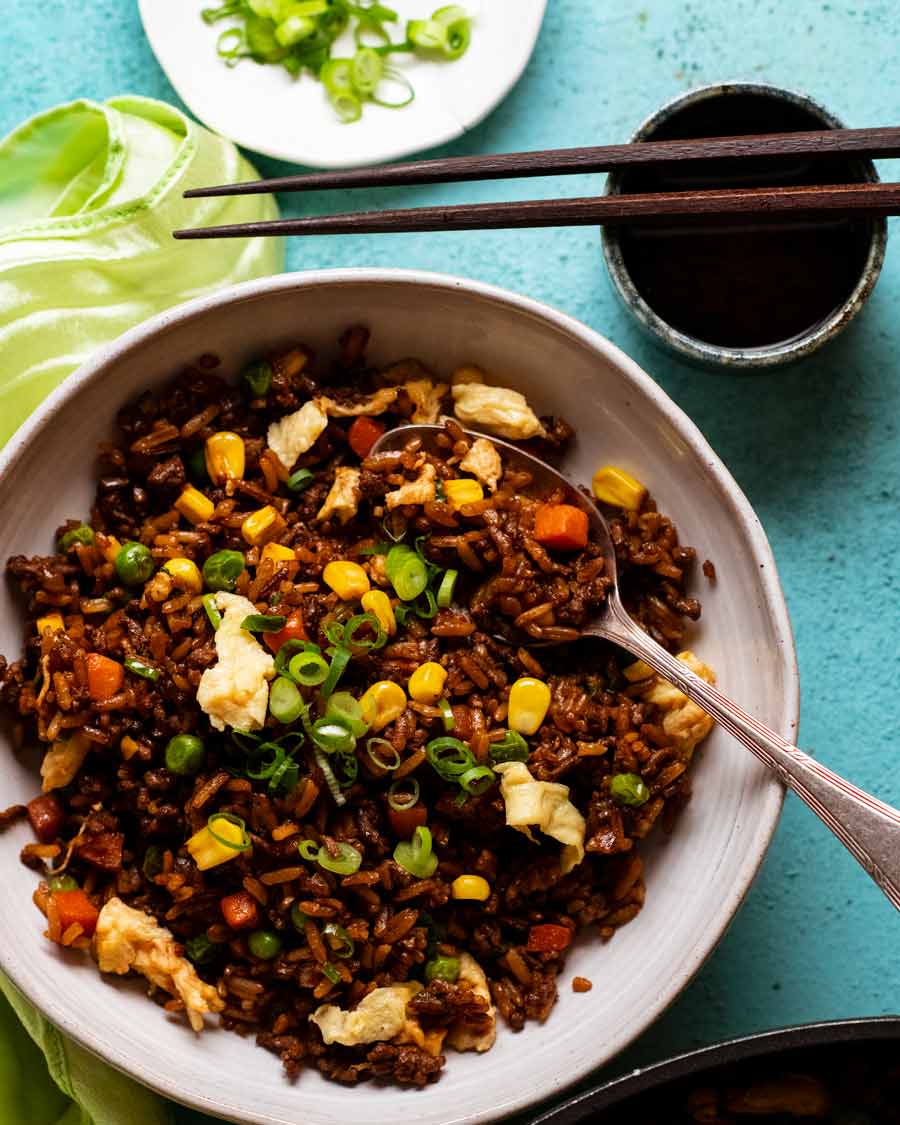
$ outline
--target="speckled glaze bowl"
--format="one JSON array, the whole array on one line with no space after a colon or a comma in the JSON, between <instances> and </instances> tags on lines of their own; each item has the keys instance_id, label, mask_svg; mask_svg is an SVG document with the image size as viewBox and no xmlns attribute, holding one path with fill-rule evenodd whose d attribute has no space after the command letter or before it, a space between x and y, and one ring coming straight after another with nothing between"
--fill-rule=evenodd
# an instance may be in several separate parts
<instances>
[{"instance_id":1,"label":"speckled glaze bowl","mask_svg":"<svg viewBox=\"0 0 900 1125\"><path fill-rule=\"evenodd\" d=\"M677 524L683 541L716 564L716 583L694 579L705 610L688 643L715 668L722 688L786 738L795 740L799 705L797 668L788 615L766 535L748 501L698 429L638 365L602 336L564 314L524 297L476 282L417 271L364 269L308 272L250 282L162 313L100 351L57 389L0 453L0 556L47 553L56 528L67 518L87 513L94 493L96 444L112 435L116 412L126 401L170 378L204 353L215 352L235 379L249 358L303 339L328 365L342 329L363 321L373 331L369 357L376 366L401 356L418 355L443 375L465 361L481 364L498 383L521 389L539 413L560 413L579 427L562 467L573 479L587 482L598 465L612 462L640 476ZM420 1125L455 1125L496 1120L558 1093L620 1050L664 1010L695 974L732 920L765 854L782 806L783 790L773 775L719 729L700 750L693 777L693 796L670 839L659 832L644 851L648 899L640 915L605 945L587 932L577 941L560 982L560 999L545 1025L531 1023L518 1035L501 1027L495 1047L484 1055L451 1053L439 1082L415 1091L371 1084L352 1089L325 1081L313 1067L289 1082L275 1056L211 1023L201 1037L147 1000L142 980L102 977L87 957L57 948L41 936L45 921L30 902L37 876L18 861L19 850L32 836L26 824L15 824L0 836L0 968L61 1031L123 1071L176 1100L245 1125L372 1125L411 1120ZM31 799L39 789L37 750L14 751L9 732L0 730L0 809ZM0 652L15 658L22 646L21 607L9 582L0 584ZM579 996L570 985L575 973L592 979L593 990Z\"/></svg>"},{"instance_id":2,"label":"speckled glaze bowl","mask_svg":"<svg viewBox=\"0 0 900 1125\"><path fill-rule=\"evenodd\" d=\"M870 295L880 275L887 242L887 221L882 218L872 220L868 252L855 285L847 299L829 315L797 336L760 347L728 347L708 342L678 330L660 316L639 292L626 264L617 227L604 228L602 236L603 251L614 290L626 308L653 340L687 360L704 367L737 372L759 372L806 358L838 335L860 311ZM700 87L670 101L643 122L631 138L636 143L652 140L659 129L684 110L706 101L744 95L773 99L803 110L830 129L845 127L839 119L806 95L766 84L734 82ZM871 183L879 180L873 161L862 159L855 162L863 179ZM622 189L622 174L610 173L606 185L606 194L619 194Z\"/></svg>"}]
</instances>

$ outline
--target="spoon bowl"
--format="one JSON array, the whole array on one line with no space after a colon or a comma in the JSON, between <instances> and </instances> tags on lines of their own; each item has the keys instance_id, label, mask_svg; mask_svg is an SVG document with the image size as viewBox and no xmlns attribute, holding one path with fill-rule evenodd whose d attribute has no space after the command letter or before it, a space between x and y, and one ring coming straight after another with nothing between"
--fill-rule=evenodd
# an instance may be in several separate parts
<instances>
[{"instance_id":1,"label":"spoon bowl","mask_svg":"<svg viewBox=\"0 0 900 1125\"><path fill-rule=\"evenodd\" d=\"M527 471L536 490L563 490L568 501L588 514L590 535L602 549L607 577L612 583L602 611L580 630L580 636L600 636L630 652L699 706L793 790L847 848L895 906L900 910L900 813L828 769L749 714L661 646L630 618L619 597L615 550L606 520L582 489L549 464L511 444L487 434L464 430L467 437L488 439L498 450L508 467ZM439 425L406 425L387 432L373 445L372 453L406 449L411 446L445 454L436 441L444 428ZM562 638L538 639L539 644L563 643Z\"/></svg>"}]
</instances>

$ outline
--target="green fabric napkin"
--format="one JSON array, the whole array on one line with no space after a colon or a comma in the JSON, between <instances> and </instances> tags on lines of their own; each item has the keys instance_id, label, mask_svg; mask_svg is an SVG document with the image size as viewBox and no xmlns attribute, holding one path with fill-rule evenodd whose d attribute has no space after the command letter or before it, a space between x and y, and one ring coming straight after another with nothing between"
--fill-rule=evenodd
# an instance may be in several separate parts
<instances>
[{"instance_id":1,"label":"green fabric napkin","mask_svg":"<svg viewBox=\"0 0 900 1125\"><path fill-rule=\"evenodd\" d=\"M101 104L84 100L64 105L29 120L0 143L0 448L47 394L100 345L155 313L180 302L228 285L283 269L283 243L275 239L175 242L170 231L182 226L251 221L278 217L274 200L268 195L185 201L180 195L186 187L255 178L256 172L231 143L205 130L170 106L146 98L120 97ZM62 1035L0 974L0 1125L172 1125L170 1103L121 1074Z\"/></svg>"},{"instance_id":2,"label":"green fabric napkin","mask_svg":"<svg viewBox=\"0 0 900 1125\"><path fill-rule=\"evenodd\" d=\"M164 308L233 283L280 271L283 266L283 243L277 239L175 241L170 234L176 228L277 218L276 205L270 195L183 200L185 187L255 178L256 172L231 143L207 131L168 105L142 97L119 97L102 104L83 100L58 107L24 123L0 143L0 348L4 361L0 377L0 446L49 392L99 346Z\"/></svg>"}]
</instances>

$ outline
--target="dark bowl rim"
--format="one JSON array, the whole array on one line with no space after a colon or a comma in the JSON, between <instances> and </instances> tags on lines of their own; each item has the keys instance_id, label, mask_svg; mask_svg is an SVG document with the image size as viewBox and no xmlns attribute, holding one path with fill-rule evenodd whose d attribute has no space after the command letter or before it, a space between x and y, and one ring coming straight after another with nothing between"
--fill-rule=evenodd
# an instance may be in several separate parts
<instances>
[{"instance_id":1,"label":"dark bowl rim","mask_svg":"<svg viewBox=\"0 0 900 1125\"><path fill-rule=\"evenodd\" d=\"M900 1040L900 1016L880 1016L824 1021L759 1032L727 1040L678 1055L637 1070L581 1093L531 1119L528 1125L574 1125L599 1112L616 1106L635 1095L657 1089L671 1082L729 1064L754 1060L780 1051L822 1047L838 1043L858 1043Z\"/></svg>"},{"instance_id":2,"label":"dark bowl rim","mask_svg":"<svg viewBox=\"0 0 900 1125\"><path fill-rule=\"evenodd\" d=\"M754 348L729 347L711 344L676 329L656 313L637 290L625 263L617 228L605 227L601 232L603 254L613 288L622 303L652 339L690 362L704 367L747 372L761 372L807 357L838 335L865 305L880 275L885 256L888 231L886 219L872 219L869 249L857 283L845 302L825 319L792 339ZM671 98L641 122L630 138L631 143L641 143L674 115L691 106L710 99L749 94L788 102L819 118L827 128L844 128L844 122L808 94L773 84L743 81L726 81L697 87ZM879 182L878 171L873 161L862 158L858 161L868 182ZM607 177L603 194L619 194L622 173L612 172Z\"/></svg>"}]
</instances>

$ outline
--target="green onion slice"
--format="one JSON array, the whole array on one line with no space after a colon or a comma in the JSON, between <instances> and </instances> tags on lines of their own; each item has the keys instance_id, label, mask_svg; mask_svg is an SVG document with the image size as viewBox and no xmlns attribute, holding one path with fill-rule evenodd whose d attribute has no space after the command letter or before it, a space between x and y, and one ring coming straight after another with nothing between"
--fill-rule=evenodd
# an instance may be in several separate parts
<instances>
[{"instance_id":1,"label":"green onion slice","mask_svg":"<svg viewBox=\"0 0 900 1125\"><path fill-rule=\"evenodd\" d=\"M298 850L302 858L311 862L316 862L319 850L319 845L314 841L310 839L305 839L297 844Z\"/></svg>"},{"instance_id":2,"label":"green onion slice","mask_svg":"<svg viewBox=\"0 0 900 1125\"><path fill-rule=\"evenodd\" d=\"M298 719L304 711L305 705L302 697L297 687L292 680L280 675L271 685L269 695L269 712L277 721L286 725L292 723Z\"/></svg>"},{"instance_id":3,"label":"green onion slice","mask_svg":"<svg viewBox=\"0 0 900 1125\"><path fill-rule=\"evenodd\" d=\"M263 614L252 614L245 617L241 623L241 629L253 633L277 633L285 626L287 619L284 615L273 614L269 615Z\"/></svg>"},{"instance_id":4,"label":"green onion slice","mask_svg":"<svg viewBox=\"0 0 900 1125\"><path fill-rule=\"evenodd\" d=\"M352 654L348 648L340 645L335 648L327 676L321 687L321 697L326 700L334 690L349 662Z\"/></svg>"},{"instance_id":5,"label":"green onion slice","mask_svg":"<svg viewBox=\"0 0 900 1125\"><path fill-rule=\"evenodd\" d=\"M393 782L388 790L388 804L396 811L405 811L415 806L419 800L420 786L416 778L405 778Z\"/></svg>"},{"instance_id":6,"label":"green onion slice","mask_svg":"<svg viewBox=\"0 0 900 1125\"><path fill-rule=\"evenodd\" d=\"M342 959L351 958L355 950L355 942L344 927L335 923L327 923L323 929L323 934L328 940L333 954L337 957Z\"/></svg>"},{"instance_id":7,"label":"green onion slice","mask_svg":"<svg viewBox=\"0 0 900 1125\"><path fill-rule=\"evenodd\" d=\"M302 652L292 657L288 666L288 676L303 686L317 686L323 683L328 675L329 667L328 663L320 653L308 652Z\"/></svg>"},{"instance_id":8,"label":"green onion slice","mask_svg":"<svg viewBox=\"0 0 900 1125\"><path fill-rule=\"evenodd\" d=\"M360 47L356 52L351 63L351 77L353 85L357 93L364 96L371 95L381 79L384 69L384 62L382 58L376 51L369 47Z\"/></svg>"},{"instance_id":9,"label":"green onion slice","mask_svg":"<svg viewBox=\"0 0 900 1125\"><path fill-rule=\"evenodd\" d=\"M472 796L480 796L487 792L497 780L493 770L488 766L477 765L460 775L458 780L461 787L466 793Z\"/></svg>"},{"instance_id":10,"label":"green onion slice","mask_svg":"<svg viewBox=\"0 0 900 1125\"><path fill-rule=\"evenodd\" d=\"M415 831L411 841L398 843L394 852L394 859L403 868L418 878L430 878L438 867L438 859L432 848L432 838L429 828L420 825Z\"/></svg>"},{"instance_id":11,"label":"green onion slice","mask_svg":"<svg viewBox=\"0 0 900 1125\"><path fill-rule=\"evenodd\" d=\"M319 646L313 643L295 638L291 638L284 642L280 647L275 657L274 671L278 675L287 675L289 663L296 654L310 652L320 654Z\"/></svg>"},{"instance_id":12,"label":"green onion slice","mask_svg":"<svg viewBox=\"0 0 900 1125\"><path fill-rule=\"evenodd\" d=\"M222 622L222 618L215 601L216 596L215 593L208 593L201 598L202 604L207 616L214 631L219 629Z\"/></svg>"},{"instance_id":13,"label":"green onion slice","mask_svg":"<svg viewBox=\"0 0 900 1125\"><path fill-rule=\"evenodd\" d=\"M350 788L355 782L358 776L359 761L354 753L336 753L332 759L336 778L341 789Z\"/></svg>"},{"instance_id":14,"label":"green onion slice","mask_svg":"<svg viewBox=\"0 0 900 1125\"><path fill-rule=\"evenodd\" d=\"M290 915L292 924L297 931L302 933L304 931L305 923L310 919L299 907L296 902L292 905ZM312 843L312 841L306 841L304 842Z\"/></svg>"},{"instance_id":15,"label":"green onion slice","mask_svg":"<svg viewBox=\"0 0 900 1125\"><path fill-rule=\"evenodd\" d=\"M333 720L349 730L354 737L359 737L366 733L369 725L364 719L361 704L348 692L336 692L328 699L325 710L325 718Z\"/></svg>"},{"instance_id":16,"label":"green onion slice","mask_svg":"<svg viewBox=\"0 0 900 1125\"><path fill-rule=\"evenodd\" d=\"M263 743L259 748L261 759L258 767L247 767L246 772L248 777L254 780L264 780L272 777L277 767L286 759L285 749L273 743ZM271 758L267 760L264 755L271 753Z\"/></svg>"},{"instance_id":17,"label":"green onion slice","mask_svg":"<svg viewBox=\"0 0 900 1125\"><path fill-rule=\"evenodd\" d=\"M212 943L205 934L200 934L184 943L185 955L195 964L202 965L209 963L215 958L219 951L222 943Z\"/></svg>"},{"instance_id":18,"label":"green onion slice","mask_svg":"<svg viewBox=\"0 0 900 1125\"><path fill-rule=\"evenodd\" d=\"M437 979L452 983L458 979L460 971L460 958L443 955L437 955L426 963L424 968L425 978L427 982Z\"/></svg>"},{"instance_id":19,"label":"green onion slice","mask_svg":"<svg viewBox=\"0 0 900 1125\"><path fill-rule=\"evenodd\" d=\"M362 854L354 846L344 842L334 842L330 848L324 844L320 847L317 857L317 862L319 866L332 873L340 875L350 875L359 870L362 862Z\"/></svg>"},{"instance_id":20,"label":"green onion slice","mask_svg":"<svg viewBox=\"0 0 900 1125\"><path fill-rule=\"evenodd\" d=\"M439 585L436 598L437 605L441 608L447 608L451 604L455 587L458 577L458 571L454 569L447 569L444 574Z\"/></svg>"},{"instance_id":21,"label":"green onion slice","mask_svg":"<svg viewBox=\"0 0 900 1125\"><path fill-rule=\"evenodd\" d=\"M433 19L416 19L407 21L407 39L417 47L432 50L442 50L447 42L447 29L443 24Z\"/></svg>"},{"instance_id":22,"label":"green onion slice","mask_svg":"<svg viewBox=\"0 0 900 1125\"><path fill-rule=\"evenodd\" d=\"M286 484L288 489L295 492L301 492L312 483L314 476L313 472L306 468L302 468L297 470L289 476Z\"/></svg>"},{"instance_id":23,"label":"green onion slice","mask_svg":"<svg viewBox=\"0 0 900 1125\"><path fill-rule=\"evenodd\" d=\"M387 538L394 543L398 543L405 536L407 528L407 518L398 510L394 510L382 519L382 528Z\"/></svg>"},{"instance_id":24,"label":"green onion slice","mask_svg":"<svg viewBox=\"0 0 900 1125\"><path fill-rule=\"evenodd\" d=\"M349 619L344 627L343 636L343 644L356 649L364 651L377 650L384 646L387 640L387 634L376 615L369 612L355 615ZM367 627L371 628L374 632L374 638L365 638L357 639L354 634Z\"/></svg>"},{"instance_id":25,"label":"green onion slice","mask_svg":"<svg viewBox=\"0 0 900 1125\"><path fill-rule=\"evenodd\" d=\"M250 838L243 819L233 814L225 812L213 813L208 819L207 827L212 837L220 844L234 851L247 851L251 845ZM239 828L241 835L241 841L237 844L217 832L215 828L216 824L223 820Z\"/></svg>"},{"instance_id":26,"label":"green onion slice","mask_svg":"<svg viewBox=\"0 0 900 1125\"><path fill-rule=\"evenodd\" d=\"M388 554L385 567L387 575L400 599L404 601L412 601L425 591L428 581L428 573L426 563L418 554L407 547L394 546Z\"/></svg>"},{"instance_id":27,"label":"green onion slice","mask_svg":"<svg viewBox=\"0 0 900 1125\"><path fill-rule=\"evenodd\" d=\"M319 747L315 747L314 752L315 759L318 766L324 776L330 792L337 805L342 806L346 804L346 798L343 793L326 755Z\"/></svg>"},{"instance_id":28,"label":"green onion slice","mask_svg":"<svg viewBox=\"0 0 900 1125\"><path fill-rule=\"evenodd\" d=\"M337 969L329 962L325 962L321 967L322 974L333 984L337 984L342 980L341 975Z\"/></svg>"},{"instance_id":29,"label":"green onion slice","mask_svg":"<svg viewBox=\"0 0 900 1125\"><path fill-rule=\"evenodd\" d=\"M367 740L366 745L367 754L375 766L386 771L393 771L401 765L401 756L390 741L381 737L372 737Z\"/></svg>"},{"instance_id":30,"label":"green onion slice","mask_svg":"<svg viewBox=\"0 0 900 1125\"><path fill-rule=\"evenodd\" d=\"M371 97L372 102L384 108L399 109L411 104L415 98L415 91L406 76L401 72L393 68L386 68L381 81ZM393 89L398 92L393 95L389 92Z\"/></svg>"},{"instance_id":31,"label":"green onion slice","mask_svg":"<svg viewBox=\"0 0 900 1125\"><path fill-rule=\"evenodd\" d=\"M124 660L124 665L128 670L141 677L156 683L161 674L158 669L136 658L129 657Z\"/></svg>"},{"instance_id":32,"label":"green onion slice","mask_svg":"<svg viewBox=\"0 0 900 1125\"><path fill-rule=\"evenodd\" d=\"M455 728L455 719L449 699L444 698L438 701L437 706L441 713L441 717L445 731L450 732Z\"/></svg>"},{"instance_id":33,"label":"green onion slice","mask_svg":"<svg viewBox=\"0 0 900 1125\"><path fill-rule=\"evenodd\" d=\"M466 744L451 736L442 736L430 741L426 746L426 756L429 763L444 780L458 781L462 774L476 765L474 757Z\"/></svg>"},{"instance_id":34,"label":"green onion slice","mask_svg":"<svg viewBox=\"0 0 900 1125\"><path fill-rule=\"evenodd\" d=\"M527 741L519 732L508 730L504 735L502 739L491 743L488 748L492 762L496 763L518 761L524 762L528 760L530 751Z\"/></svg>"},{"instance_id":35,"label":"green onion slice","mask_svg":"<svg viewBox=\"0 0 900 1125\"><path fill-rule=\"evenodd\" d=\"M311 730L311 737L316 746L327 754L338 753L350 753L355 749L356 739L352 732L342 723L324 716L313 724Z\"/></svg>"}]
</instances>

